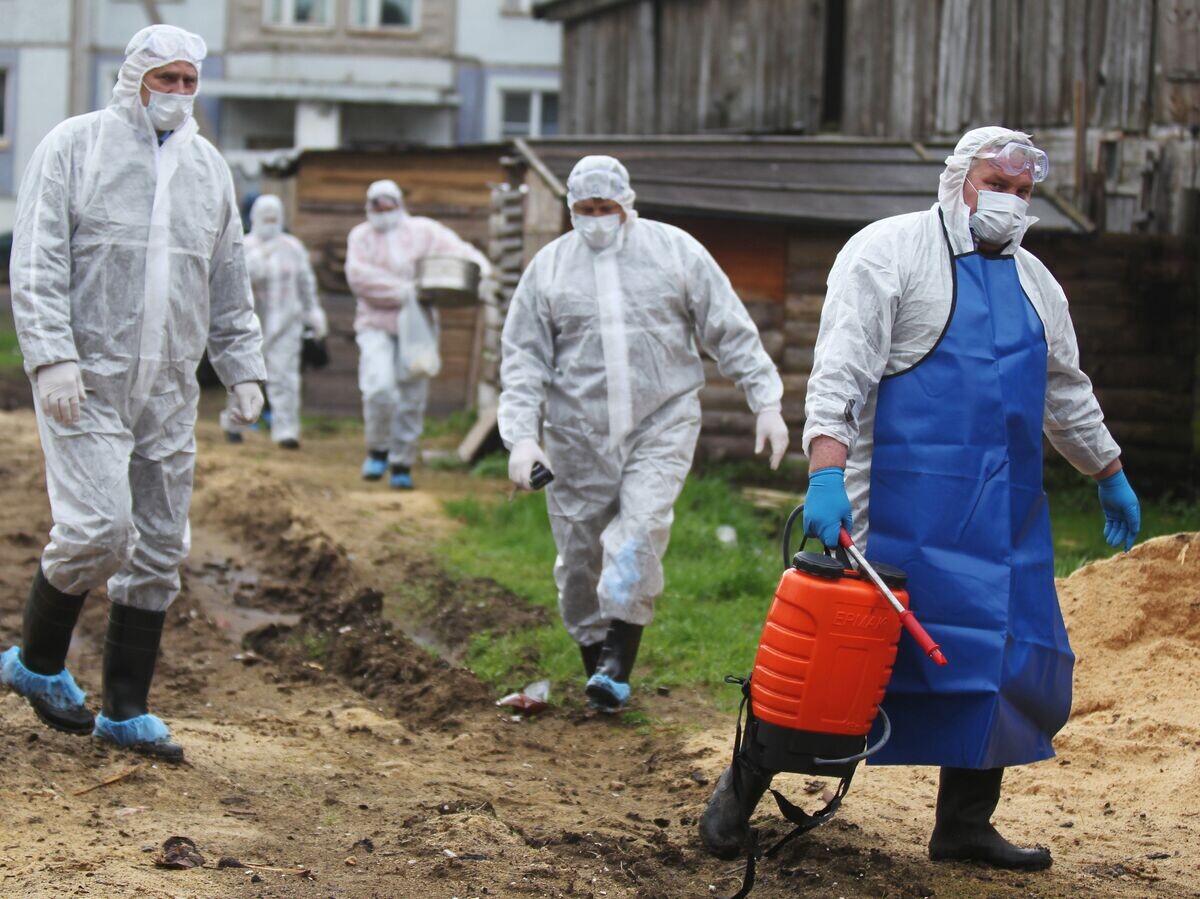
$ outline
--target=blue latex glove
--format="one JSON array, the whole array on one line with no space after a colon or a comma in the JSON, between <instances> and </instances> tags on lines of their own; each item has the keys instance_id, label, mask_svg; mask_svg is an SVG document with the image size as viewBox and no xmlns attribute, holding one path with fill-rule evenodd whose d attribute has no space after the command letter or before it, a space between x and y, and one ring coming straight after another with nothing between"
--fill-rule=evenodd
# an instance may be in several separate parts
<instances>
[{"instance_id":1,"label":"blue latex glove","mask_svg":"<svg viewBox=\"0 0 1200 899\"><path fill-rule=\"evenodd\" d=\"M1098 482L1099 497L1105 517L1104 537L1110 546L1119 547L1123 544L1126 551L1131 548L1140 529L1140 504L1123 471L1118 472Z\"/></svg>"},{"instance_id":2,"label":"blue latex glove","mask_svg":"<svg viewBox=\"0 0 1200 899\"><path fill-rule=\"evenodd\" d=\"M808 489L804 504L803 521L805 535L819 538L825 546L833 548L839 546L839 531L844 526L850 532L852 525L851 507L844 485L844 472L842 468L830 467L810 474Z\"/></svg>"}]
</instances>

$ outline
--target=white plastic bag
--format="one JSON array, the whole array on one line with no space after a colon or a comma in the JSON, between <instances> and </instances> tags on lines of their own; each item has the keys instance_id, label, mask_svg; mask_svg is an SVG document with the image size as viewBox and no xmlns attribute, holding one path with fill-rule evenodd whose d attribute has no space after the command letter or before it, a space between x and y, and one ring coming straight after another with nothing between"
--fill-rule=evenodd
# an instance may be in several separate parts
<instances>
[{"instance_id":1,"label":"white plastic bag","mask_svg":"<svg viewBox=\"0 0 1200 899\"><path fill-rule=\"evenodd\" d=\"M410 301L401 308L398 317L398 344L397 377L401 382L436 377L442 365L436 332L425 309L419 303Z\"/></svg>"}]
</instances>

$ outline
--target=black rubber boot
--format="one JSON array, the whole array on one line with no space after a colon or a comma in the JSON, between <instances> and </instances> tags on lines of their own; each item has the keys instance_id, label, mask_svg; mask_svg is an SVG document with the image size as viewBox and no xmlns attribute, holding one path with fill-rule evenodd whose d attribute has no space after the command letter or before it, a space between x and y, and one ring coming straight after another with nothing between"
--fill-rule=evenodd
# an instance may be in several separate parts
<instances>
[{"instance_id":1,"label":"black rubber boot","mask_svg":"<svg viewBox=\"0 0 1200 899\"><path fill-rule=\"evenodd\" d=\"M39 565L31 586L24 615L20 661L31 672L52 677L63 671L72 635L87 593L77 595L62 593L49 583ZM80 735L90 734L94 725L93 714L83 705L64 709L53 707L40 697L29 696L28 701L40 720L52 728L69 734Z\"/></svg>"},{"instance_id":2,"label":"black rubber boot","mask_svg":"<svg viewBox=\"0 0 1200 899\"><path fill-rule=\"evenodd\" d=\"M103 668L103 716L113 722L122 722L148 714L148 695L155 670L166 612L154 612L114 603L110 607ZM126 747L145 755L170 761L182 761L184 748L167 738L159 740L134 743Z\"/></svg>"},{"instance_id":3,"label":"black rubber boot","mask_svg":"<svg viewBox=\"0 0 1200 899\"><path fill-rule=\"evenodd\" d=\"M980 770L942 767L940 774L935 826L928 846L930 859L936 861L948 860L973 861L1007 869L1034 871L1047 869L1053 864L1049 849L1039 846L1031 849L1021 848L1005 840L989 821L999 801L1004 768Z\"/></svg>"},{"instance_id":4,"label":"black rubber boot","mask_svg":"<svg viewBox=\"0 0 1200 899\"><path fill-rule=\"evenodd\" d=\"M604 644L602 642L593 644L579 644L580 651L586 675L589 677L595 673Z\"/></svg>"},{"instance_id":5,"label":"black rubber boot","mask_svg":"<svg viewBox=\"0 0 1200 899\"><path fill-rule=\"evenodd\" d=\"M699 822L700 837L703 844L710 853L722 859L734 859L743 851L750 830L749 821L762 796L772 783L773 773L760 768L739 755L733 764L723 772Z\"/></svg>"},{"instance_id":6,"label":"black rubber boot","mask_svg":"<svg viewBox=\"0 0 1200 899\"><path fill-rule=\"evenodd\" d=\"M585 692L592 701L605 708L619 708L627 702L630 693L629 680L636 658L643 630L642 626L614 619L609 626L595 671L589 679Z\"/></svg>"}]
</instances>

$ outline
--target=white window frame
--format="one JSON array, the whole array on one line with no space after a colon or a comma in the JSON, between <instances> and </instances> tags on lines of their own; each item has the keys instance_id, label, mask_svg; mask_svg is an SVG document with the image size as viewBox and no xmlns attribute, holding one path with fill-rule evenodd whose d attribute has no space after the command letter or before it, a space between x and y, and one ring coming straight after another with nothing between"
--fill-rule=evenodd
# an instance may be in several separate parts
<instances>
[{"instance_id":1,"label":"white window frame","mask_svg":"<svg viewBox=\"0 0 1200 899\"><path fill-rule=\"evenodd\" d=\"M348 25L351 32L362 34L399 34L414 33L420 31L422 22L422 0L412 0L412 17L413 21L411 25L386 25L378 23L381 16L382 0L369 0L373 7L372 23L361 23L356 20L356 7L359 0L350 0L350 6L348 10Z\"/></svg>"},{"instance_id":2,"label":"white window frame","mask_svg":"<svg viewBox=\"0 0 1200 899\"><path fill-rule=\"evenodd\" d=\"M271 9L275 0L262 0L262 20L264 27L271 29L311 31L332 31L336 25L339 0L326 0L327 16L326 21L319 23L295 22L295 6L296 0L281 0L286 16L286 21L274 21L271 16Z\"/></svg>"},{"instance_id":3,"label":"white window frame","mask_svg":"<svg viewBox=\"0 0 1200 899\"><path fill-rule=\"evenodd\" d=\"M542 101L545 94L555 94L560 96L560 134L561 132L561 90L559 86L543 82L536 84L499 80L495 87L495 99L494 128L491 132L497 140L503 141L519 137L538 139L542 137ZM505 135L504 103L506 94L526 93L530 95L530 112L529 131L523 135Z\"/></svg>"}]
</instances>

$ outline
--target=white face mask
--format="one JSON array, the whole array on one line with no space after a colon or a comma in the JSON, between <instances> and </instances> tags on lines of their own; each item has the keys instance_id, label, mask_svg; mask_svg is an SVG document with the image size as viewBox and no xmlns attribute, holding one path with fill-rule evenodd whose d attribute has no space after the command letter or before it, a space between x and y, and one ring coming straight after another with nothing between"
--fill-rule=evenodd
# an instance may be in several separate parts
<instances>
[{"instance_id":1,"label":"white face mask","mask_svg":"<svg viewBox=\"0 0 1200 899\"><path fill-rule=\"evenodd\" d=\"M620 214L597 216L580 215L572 212L571 219L573 227L593 250L602 250L612 245L618 234L622 224Z\"/></svg>"},{"instance_id":2,"label":"white face mask","mask_svg":"<svg viewBox=\"0 0 1200 899\"><path fill-rule=\"evenodd\" d=\"M368 221L375 230L383 232L396 228L399 224L405 212L400 209L392 209L394 210L380 211L367 210L367 217Z\"/></svg>"},{"instance_id":3,"label":"white face mask","mask_svg":"<svg viewBox=\"0 0 1200 899\"><path fill-rule=\"evenodd\" d=\"M260 221L252 225L252 233L260 239L264 241L269 241L282 234L282 224L278 221Z\"/></svg>"},{"instance_id":4,"label":"white face mask","mask_svg":"<svg viewBox=\"0 0 1200 899\"><path fill-rule=\"evenodd\" d=\"M158 131L172 131L182 126L192 114L195 94L162 93L148 88L150 96L146 111L152 125Z\"/></svg>"},{"instance_id":5,"label":"white face mask","mask_svg":"<svg viewBox=\"0 0 1200 899\"><path fill-rule=\"evenodd\" d=\"M1026 216L1029 203L1015 194L995 191L981 191L977 190L977 210L969 217L970 228L977 240L991 244L1006 245L1021 238L1028 227Z\"/></svg>"}]
</instances>

